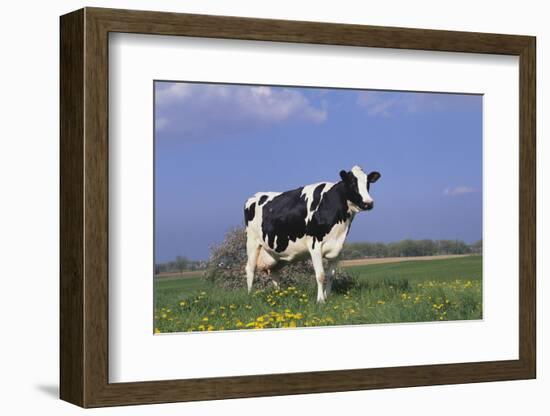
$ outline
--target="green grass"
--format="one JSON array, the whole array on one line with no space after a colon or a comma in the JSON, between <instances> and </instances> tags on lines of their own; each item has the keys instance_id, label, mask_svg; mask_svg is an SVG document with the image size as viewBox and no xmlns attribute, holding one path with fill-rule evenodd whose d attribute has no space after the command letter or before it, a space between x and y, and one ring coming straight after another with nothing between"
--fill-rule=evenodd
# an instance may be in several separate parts
<instances>
[{"instance_id":1,"label":"green grass","mask_svg":"<svg viewBox=\"0 0 550 416\"><path fill-rule=\"evenodd\" d=\"M316 286L315 281L296 287L255 291L249 296L245 289L229 290L213 286L200 278L160 279L155 280L155 327L157 332L169 332L307 326L408 322L478 319L482 317L481 293L482 261L480 256L438 260L418 261L350 267L348 269L354 277L353 285L343 290L333 292L325 304L317 304L316 299Z\"/></svg>"},{"instance_id":2,"label":"green grass","mask_svg":"<svg viewBox=\"0 0 550 416\"><path fill-rule=\"evenodd\" d=\"M389 279L407 279L411 282L430 280L447 281L465 278L478 280L482 278L482 256L468 256L458 258L410 261L362 266L351 266L346 269L352 273L357 275L357 277L371 281Z\"/></svg>"}]
</instances>

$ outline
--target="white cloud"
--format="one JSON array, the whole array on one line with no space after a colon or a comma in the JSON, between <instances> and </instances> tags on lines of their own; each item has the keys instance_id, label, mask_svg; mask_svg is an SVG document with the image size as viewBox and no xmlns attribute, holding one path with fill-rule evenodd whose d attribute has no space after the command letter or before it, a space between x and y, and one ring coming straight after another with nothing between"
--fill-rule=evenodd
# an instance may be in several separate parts
<instances>
[{"instance_id":1,"label":"white cloud","mask_svg":"<svg viewBox=\"0 0 550 416\"><path fill-rule=\"evenodd\" d=\"M436 93L373 91L362 91L358 93L356 101L358 105L364 108L370 116L382 116L389 117L399 112L414 113L428 111L437 111L449 108L459 109L462 108L472 108L471 105L480 103L480 95L454 94L446 94Z\"/></svg>"},{"instance_id":2,"label":"white cloud","mask_svg":"<svg viewBox=\"0 0 550 416\"><path fill-rule=\"evenodd\" d=\"M167 87L158 89L156 93L156 104L160 106L169 104L179 100L183 101L192 94L191 89L192 85L184 83L170 83Z\"/></svg>"},{"instance_id":3,"label":"white cloud","mask_svg":"<svg viewBox=\"0 0 550 416\"><path fill-rule=\"evenodd\" d=\"M160 129L192 133L206 129L222 129L226 131L233 131L260 125L270 125L292 119L312 123L323 123L327 117L327 111L322 105L316 106L301 92L293 89L276 87L223 85L180 83L171 83L159 86L156 93L157 125Z\"/></svg>"},{"instance_id":4,"label":"white cloud","mask_svg":"<svg viewBox=\"0 0 550 416\"><path fill-rule=\"evenodd\" d=\"M476 189L471 187L465 186L456 186L458 187L450 188L446 188L443 192L444 195L449 196L456 196L476 192Z\"/></svg>"},{"instance_id":5,"label":"white cloud","mask_svg":"<svg viewBox=\"0 0 550 416\"><path fill-rule=\"evenodd\" d=\"M161 117L160 117L155 120L155 129L158 131L164 130L170 123L168 119Z\"/></svg>"},{"instance_id":6,"label":"white cloud","mask_svg":"<svg viewBox=\"0 0 550 416\"><path fill-rule=\"evenodd\" d=\"M372 116L379 115L386 116L390 116L390 111L396 104L396 99L385 97L379 93L375 92L359 92L357 99L357 104L365 108L368 114Z\"/></svg>"}]
</instances>

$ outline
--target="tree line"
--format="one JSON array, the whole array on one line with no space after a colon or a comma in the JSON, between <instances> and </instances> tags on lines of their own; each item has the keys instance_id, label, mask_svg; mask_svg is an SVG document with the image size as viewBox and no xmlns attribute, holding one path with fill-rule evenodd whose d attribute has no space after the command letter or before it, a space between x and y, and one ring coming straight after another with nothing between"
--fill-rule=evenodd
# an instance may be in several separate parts
<instances>
[{"instance_id":1,"label":"tree line","mask_svg":"<svg viewBox=\"0 0 550 416\"><path fill-rule=\"evenodd\" d=\"M418 240L407 239L396 242L387 243L377 242L367 242L347 243L342 251L340 259L353 259L391 257L429 256L438 255L463 254L481 254L482 248L482 241L480 240L472 244L468 244L461 240L436 240L426 239Z\"/></svg>"},{"instance_id":2,"label":"tree line","mask_svg":"<svg viewBox=\"0 0 550 416\"><path fill-rule=\"evenodd\" d=\"M459 254L481 254L482 250L482 241L480 240L472 244L468 244L461 240L436 240L426 239L418 240L406 239L396 242L387 243L379 242L360 242L346 243L340 256L341 260L369 258L396 257L425 256ZM155 274L202 270L206 269L208 262L200 260L191 260L183 256L177 256L175 260L167 262L155 264Z\"/></svg>"},{"instance_id":3,"label":"tree line","mask_svg":"<svg viewBox=\"0 0 550 416\"><path fill-rule=\"evenodd\" d=\"M175 260L161 263L155 263L155 274L166 273L172 273L177 272L181 273L185 271L205 270L207 263L208 262L200 260L191 260L184 256L177 256Z\"/></svg>"}]
</instances>

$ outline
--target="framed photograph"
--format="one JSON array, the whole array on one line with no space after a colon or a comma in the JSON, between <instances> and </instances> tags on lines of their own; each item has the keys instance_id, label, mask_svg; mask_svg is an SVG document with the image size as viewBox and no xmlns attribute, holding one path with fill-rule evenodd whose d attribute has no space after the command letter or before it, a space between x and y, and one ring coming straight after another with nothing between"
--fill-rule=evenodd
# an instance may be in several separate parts
<instances>
[{"instance_id":1,"label":"framed photograph","mask_svg":"<svg viewBox=\"0 0 550 416\"><path fill-rule=\"evenodd\" d=\"M536 377L535 288L535 159L535 37L92 8L84 8L61 17L61 147L60 398L83 407L92 407L525 379Z\"/></svg>"}]
</instances>

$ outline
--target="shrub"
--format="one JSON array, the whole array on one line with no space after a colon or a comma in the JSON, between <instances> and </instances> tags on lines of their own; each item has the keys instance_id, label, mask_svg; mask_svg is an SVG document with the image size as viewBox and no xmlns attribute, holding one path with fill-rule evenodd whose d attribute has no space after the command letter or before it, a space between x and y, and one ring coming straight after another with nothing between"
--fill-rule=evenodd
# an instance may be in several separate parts
<instances>
[{"instance_id":1,"label":"shrub","mask_svg":"<svg viewBox=\"0 0 550 416\"><path fill-rule=\"evenodd\" d=\"M246 246L246 231L242 228L236 228L229 231L221 243L212 247L204 278L215 285L230 289L241 288L246 288L246 279L245 268L247 259ZM282 286L311 286L315 281L315 274L311 260L308 259L285 264L278 272ZM355 280L348 273L341 269L337 269L336 276L333 286L333 291L346 291L354 284ZM266 272L255 272L254 288L265 288L272 285L271 280Z\"/></svg>"}]
</instances>

